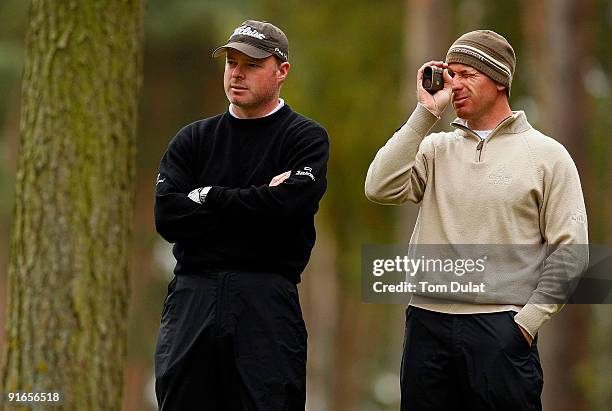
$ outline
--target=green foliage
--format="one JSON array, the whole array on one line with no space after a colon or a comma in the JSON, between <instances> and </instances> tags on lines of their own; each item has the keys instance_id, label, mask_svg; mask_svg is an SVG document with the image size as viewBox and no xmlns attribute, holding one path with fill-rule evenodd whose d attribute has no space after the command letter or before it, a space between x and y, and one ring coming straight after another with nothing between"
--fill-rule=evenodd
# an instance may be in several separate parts
<instances>
[{"instance_id":1,"label":"green foliage","mask_svg":"<svg viewBox=\"0 0 612 411\"><path fill-rule=\"evenodd\" d=\"M25 31L25 25L27 6L27 2L16 0L3 0L0 4L0 96L4 96L0 101L0 130L1 132L5 123L6 113L11 111L11 105L16 103L15 99L8 97L13 97L18 89L18 82L23 66L23 47ZM4 136L0 134L0 142L4 140Z\"/></svg>"},{"instance_id":2,"label":"green foliage","mask_svg":"<svg viewBox=\"0 0 612 411\"><path fill-rule=\"evenodd\" d=\"M261 2L261 7L269 11L269 19L284 29L290 41L290 59L293 69L282 93L291 106L321 123L330 133L331 151L328 175L329 186L322 205L335 234L341 254L338 268L344 280L356 283L359 278L360 246L362 242L387 241L392 240L391 210L371 203L364 196L364 182L367 169L377 150L405 120L406 116L400 109L400 86L402 82L402 3L397 1L372 2L368 1L354 1L349 4L339 0L328 2L313 2L304 7L303 2L293 1L283 3Z\"/></svg>"},{"instance_id":3,"label":"green foliage","mask_svg":"<svg viewBox=\"0 0 612 411\"><path fill-rule=\"evenodd\" d=\"M3 0L0 4L0 97L0 147L0 157L4 159L8 157L10 150L8 146L10 145L8 133L13 132L16 137L17 130L11 125L19 123L14 117L18 114L19 94L19 81L23 67L23 49L25 30L25 24L27 12L27 2L19 0ZM11 162L1 161L0 166L0 233L4 220L8 219L14 205L14 171Z\"/></svg>"}]
</instances>

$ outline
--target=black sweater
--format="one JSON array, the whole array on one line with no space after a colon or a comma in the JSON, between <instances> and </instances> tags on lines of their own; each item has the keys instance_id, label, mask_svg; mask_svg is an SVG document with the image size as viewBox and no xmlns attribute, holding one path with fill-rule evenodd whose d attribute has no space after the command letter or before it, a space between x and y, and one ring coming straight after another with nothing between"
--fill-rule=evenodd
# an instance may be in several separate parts
<instances>
[{"instance_id":1,"label":"black sweater","mask_svg":"<svg viewBox=\"0 0 612 411\"><path fill-rule=\"evenodd\" d=\"M329 145L326 131L315 122L295 112L287 105L272 115L256 119L236 119L227 112L214 117L194 122L180 130L170 143L161 161L156 191L155 212L156 229L163 238L174 244L173 252L177 260L175 274L198 273L219 269L230 269L281 273L297 283L309 259L315 240L314 218L320 200L326 189L326 169ZM203 205L198 204L187 197L191 189L212 186ZM274 187L267 186L272 178L288 170L292 173L284 183Z\"/></svg>"}]
</instances>

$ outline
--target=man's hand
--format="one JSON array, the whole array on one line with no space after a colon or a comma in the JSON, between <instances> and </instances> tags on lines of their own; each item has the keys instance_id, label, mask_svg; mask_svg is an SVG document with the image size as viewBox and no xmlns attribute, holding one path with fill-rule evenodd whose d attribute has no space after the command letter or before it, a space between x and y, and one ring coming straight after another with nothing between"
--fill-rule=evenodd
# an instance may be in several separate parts
<instances>
[{"instance_id":1,"label":"man's hand","mask_svg":"<svg viewBox=\"0 0 612 411\"><path fill-rule=\"evenodd\" d=\"M533 339L529 333L521 326L517 323L517 325L530 346L531 346Z\"/></svg>"},{"instance_id":2,"label":"man's hand","mask_svg":"<svg viewBox=\"0 0 612 411\"><path fill-rule=\"evenodd\" d=\"M272 178L272 179L269 184L270 187L278 186L279 185L289 178L291 174L290 170L283 173Z\"/></svg>"},{"instance_id":3,"label":"man's hand","mask_svg":"<svg viewBox=\"0 0 612 411\"><path fill-rule=\"evenodd\" d=\"M452 79L448 73L448 64L440 61L431 61L426 63L418 70L417 77L417 100L420 103L431 112L437 116L440 117L450 101L452 94L452 88L451 83ZM443 69L444 88L438 91L433 95L423 88L422 84L424 68L428 66L436 66Z\"/></svg>"}]
</instances>

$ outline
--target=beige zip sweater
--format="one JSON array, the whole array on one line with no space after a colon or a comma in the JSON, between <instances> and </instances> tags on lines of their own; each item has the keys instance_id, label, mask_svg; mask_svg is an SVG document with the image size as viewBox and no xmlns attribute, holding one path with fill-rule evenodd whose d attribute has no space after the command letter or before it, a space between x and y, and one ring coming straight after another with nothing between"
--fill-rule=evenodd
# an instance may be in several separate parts
<instances>
[{"instance_id":1,"label":"beige zip sweater","mask_svg":"<svg viewBox=\"0 0 612 411\"><path fill-rule=\"evenodd\" d=\"M500 123L482 143L477 135L457 120L450 124L456 128L453 132L426 134L439 119L419 103L409 119L378 152L368 170L365 186L366 196L372 201L382 204L401 204L408 201L421 204L411 240L413 244L588 244L586 212L578 172L569 154L561 144L532 128L522 111L517 112ZM562 304L538 304L547 293L545 281L538 281L526 306L520 307L514 320L534 336L544 322L561 309ZM509 305L439 304L440 300L422 296L413 296L410 304L437 311L456 313L480 313L507 310ZM588 261L588 253L577 262L585 269Z\"/></svg>"}]
</instances>

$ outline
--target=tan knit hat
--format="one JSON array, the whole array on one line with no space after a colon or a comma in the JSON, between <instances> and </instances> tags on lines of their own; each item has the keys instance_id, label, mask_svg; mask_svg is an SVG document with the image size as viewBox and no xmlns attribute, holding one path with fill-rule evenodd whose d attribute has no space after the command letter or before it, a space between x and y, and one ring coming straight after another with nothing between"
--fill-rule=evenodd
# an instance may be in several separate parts
<instances>
[{"instance_id":1,"label":"tan knit hat","mask_svg":"<svg viewBox=\"0 0 612 411\"><path fill-rule=\"evenodd\" d=\"M446 58L446 63L459 63L468 65L478 70L502 85L506 86L506 90L508 97L510 94L510 90L516 64L516 57L513 48L505 38L494 31L488 30L477 30L461 35L451 46L448 51Z\"/></svg>"}]
</instances>

